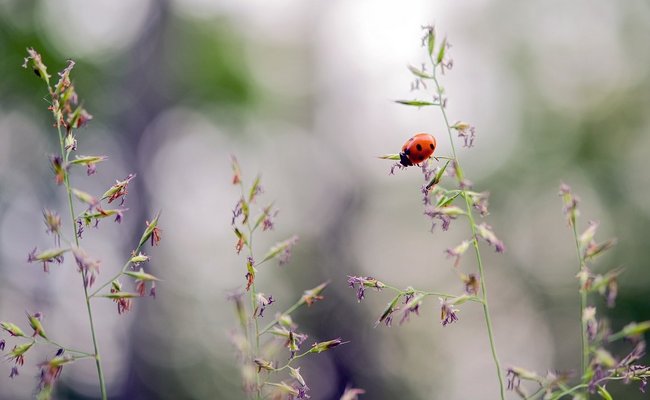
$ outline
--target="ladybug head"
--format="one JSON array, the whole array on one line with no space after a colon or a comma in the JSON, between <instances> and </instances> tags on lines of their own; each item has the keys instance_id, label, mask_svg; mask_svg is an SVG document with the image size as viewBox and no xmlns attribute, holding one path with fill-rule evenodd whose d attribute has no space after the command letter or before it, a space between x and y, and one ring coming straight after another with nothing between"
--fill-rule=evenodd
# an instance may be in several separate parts
<instances>
[{"instance_id":1,"label":"ladybug head","mask_svg":"<svg viewBox=\"0 0 650 400\"><path fill-rule=\"evenodd\" d=\"M401 152L400 154L399 152L400 160L400 164L401 164L405 167L412 166L413 164L405 152Z\"/></svg>"}]
</instances>

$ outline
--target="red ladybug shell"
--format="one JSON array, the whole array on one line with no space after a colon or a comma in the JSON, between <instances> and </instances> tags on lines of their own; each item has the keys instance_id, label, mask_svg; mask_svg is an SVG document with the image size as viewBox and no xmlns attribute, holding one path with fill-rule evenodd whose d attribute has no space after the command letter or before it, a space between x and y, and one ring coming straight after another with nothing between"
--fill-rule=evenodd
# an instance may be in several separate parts
<instances>
[{"instance_id":1,"label":"red ladybug shell","mask_svg":"<svg viewBox=\"0 0 650 400\"><path fill-rule=\"evenodd\" d=\"M432 135L424 133L419 133L410 138L402 147L402 150L400 154L400 163L405 166L417 165L431 157L436 147L436 140Z\"/></svg>"}]
</instances>

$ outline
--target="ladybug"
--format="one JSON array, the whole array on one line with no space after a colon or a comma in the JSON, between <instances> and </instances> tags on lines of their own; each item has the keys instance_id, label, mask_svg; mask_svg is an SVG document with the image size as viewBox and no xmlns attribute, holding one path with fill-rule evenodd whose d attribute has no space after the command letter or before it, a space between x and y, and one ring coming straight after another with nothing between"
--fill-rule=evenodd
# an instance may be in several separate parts
<instances>
[{"instance_id":1,"label":"ladybug","mask_svg":"<svg viewBox=\"0 0 650 400\"><path fill-rule=\"evenodd\" d=\"M402 151L399 153L400 159L400 163L405 167L413 165L417 165L431 157L436 147L436 140L432 135L424 133L419 133L410 138L402 147Z\"/></svg>"}]
</instances>

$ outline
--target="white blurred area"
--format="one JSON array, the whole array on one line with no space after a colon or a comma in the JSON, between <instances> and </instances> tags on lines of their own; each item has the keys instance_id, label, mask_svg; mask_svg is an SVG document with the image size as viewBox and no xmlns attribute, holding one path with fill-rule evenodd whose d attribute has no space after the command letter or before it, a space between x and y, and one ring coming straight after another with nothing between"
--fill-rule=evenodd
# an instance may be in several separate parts
<instances>
[{"instance_id":1,"label":"white blurred area","mask_svg":"<svg viewBox=\"0 0 650 400\"><path fill-rule=\"evenodd\" d=\"M134 352L148 366L182 371L212 362L229 383L216 396L237 399L238 380L233 363L228 334L237 324L225 295L244 283L244 259L235 255L230 213L240 194L231 184L230 154L236 155L249 182L261 172L266 200L274 199L280 211L275 232L259 238L258 250L298 233L302 244L314 247L348 199L361 199L347 250L359 268L353 273L372 276L397 286L453 292L462 290L455 270L442 251L469 237L464 221L456 221L451 231L430 233L420 200L421 173L414 167L389 176L390 163L376 156L395 152L415 132L431 132L438 138L440 156L451 153L439 111L398 106L392 100L429 96L426 92L411 92L408 64L419 66L424 60L421 25L435 24L439 37L448 36L455 67L443 76L451 120L465 120L477 126L476 147L458 152L466 173L481 191L484 180L496 177L526 143L521 143L522 85L513 78L509 58L521 45L529 48L541 94L553 99L556 107L579 110L643 79L649 51L629 63L627 58L641 42L621 45L627 9L609 1L532 3L484 0L470 6L461 2L333 1L305 2L177 0L165 3L176 16L186 20L229 21L244 39L246 64L264 97L255 110L248 110L242 132L210 113L210 107L191 108L181 98L150 122L137 142L137 171L122 169L120 133L94 120L80 138L81 154L98 151L110 157L93 178L78 177L85 190L99 192L131 171L139 174L133 184L145 189L152 204L138 204L135 196L126 200L153 213L162 208L163 242L151 252L153 273L162 278L156 300L135 301L134 307L145 310L118 317L113 303L94 301L100 344L110 392L117 396L127 378L129 355ZM515 364L537 371L577 368L579 338L575 303L563 310L545 308L526 295L533 289L552 295L572 290L575 257L556 193L560 179L571 181L585 204L584 214L601 221L604 238L611 223L588 180L568 168L509 192L493 193L495 210L488 220L509 248L503 256L484 247L490 305L493 314L497 348L504 368ZM50 246L40 217L43 207L61 210L68 230L63 193L50 179L46 155L56 150L54 139L46 143L33 121L48 118L46 109L0 111L1 260L5 277L0 285L0 320L13 320L25 328L24 311L44 311L49 335L84 349L91 349L80 278L70 258L47 274L25 260L30 249ZM457 324L441 328L437 299L428 300L420 317L401 327L357 327L380 344L379 355L385 375L403 381L422 399L476 399L498 391L480 306L464 304ZM34 23L59 56L103 64L129 49L159 11L157 1L133 2L39 1ZM270 265L260 273L260 290L272 293L279 303L269 316L294 302L282 293L300 293L318 280L293 289L286 277L297 271L309 277L309 268L332 267L313 275L342 283L349 266L303 259L282 269ZM128 213L121 227L106 221L98 232L88 229L85 247L103 261L100 283L121 267L131 245L123 242L124 232L144 228L144 221L130 220ZM308 362L312 400L335 398L336 376L330 354ZM9 362L0 365L1 398L23 398L31 393L37 373L32 355L18 378L8 380ZM90 362L80 362L64 370L67 383L88 396L96 395L96 373ZM370 291L357 311L378 316L390 295ZM126 345L134 336L165 344L165 352L152 352ZM193 398L209 398L215 389L207 382L193 382L184 389ZM647 174L633 172L625 177L631 190L647 190ZM642 150L624 160L634 172L646 167ZM553 154L555 165L571 166L571 150ZM330 288L329 302L341 293L353 298L354 292L342 286ZM549 314L567 318L566 326L548 326ZM474 260L466 256L461 270L474 273ZM564 344L554 342L558 331L566 331ZM11 12L13 1L3 0L0 7ZM642 37L650 24L634 26ZM563 365L557 365L558 346L564 354ZM63 14L73 22L60 24ZM152 381L150 391L162 390ZM638 205L650 215L646 202ZM92 98L85 103L92 113Z\"/></svg>"}]
</instances>

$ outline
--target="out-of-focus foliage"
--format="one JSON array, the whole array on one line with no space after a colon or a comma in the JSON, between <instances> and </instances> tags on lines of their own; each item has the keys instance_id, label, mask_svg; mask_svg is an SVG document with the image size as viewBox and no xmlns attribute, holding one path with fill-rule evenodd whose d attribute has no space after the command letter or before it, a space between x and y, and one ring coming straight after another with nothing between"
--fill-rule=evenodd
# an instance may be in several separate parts
<instances>
[{"instance_id":1,"label":"out-of-focus foliage","mask_svg":"<svg viewBox=\"0 0 650 400\"><path fill-rule=\"evenodd\" d=\"M141 232L145 204L163 209L165 243L151 269L162 279L155 302L138 304L133 314L117 317L111 304L96 307L102 318L99 335L110 393L117 398L241 398L240 382L227 332L236 327L234 312L224 298L243 280L230 229L231 204L237 193L230 185L229 154L236 153L249 172L261 171L282 216L277 235L299 233L290 279L264 281L277 303L267 310L268 315L284 309L307 288L330 278L327 300L298 315L313 342L340 336L351 341L342 351L328 352L300 371L311 384L312 399L337 399L347 384L366 389L368 399L484 398L496 389L479 307L466 306L457 324L441 328L435 304L403 326L372 328L378 311L390 300L377 294L360 305L346 283L347 275L376 275L404 286L453 287L457 278L443 250L468 236L461 228L430 234L428 221L421 214L420 173L411 168L388 177L389 162L375 156L394 152L415 132L445 133L436 113L397 105L389 100L413 97L407 64L420 65L420 25L432 23L450 39L454 68L441 77L449 98L448 112L452 119L467 120L478 128L475 148L460 153L467 176L479 190L491 191L490 220L509 250L498 258L486 249L486 272L498 346L503 364L521 364L536 370L579 368L580 338L575 257L571 234L562 217L557 186L564 179L583 197L583 214L600 220L602 237L617 236L619 245L599 263L625 267L616 308L608 316L616 329L633 320L649 320L647 263L650 220L650 175L646 172L650 135L650 47L650 10L645 2L522 2L495 0L476 5L387 2L286 2L181 0L130 2L36 1L0 0L0 267L0 315L8 321L28 310L44 312L49 334L89 347L82 304L75 270L53 269L48 275L26 264L27 253L42 240L41 209L46 205L65 204L61 193L42 183L52 178L45 157L55 143L40 82L20 67L27 46L38 49L53 72L62 68L67 57L76 60L75 83L95 118L81 134L88 146L110 156L114 170L101 170L88 185L102 192L114 176L139 175L130 188L129 235L106 226L111 243L89 241L108 275ZM97 394L94 370L77 363L63 373L59 398L91 398ZM30 397L37 370L9 379L9 368L0 372L0 398ZM637 388L608 386L614 398L636 398Z\"/></svg>"}]
</instances>

